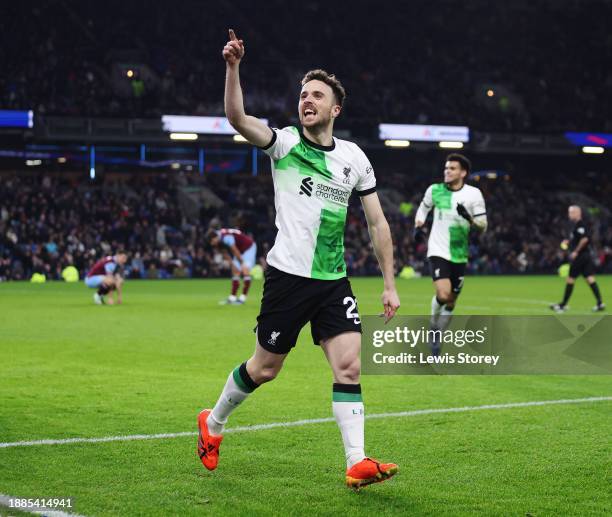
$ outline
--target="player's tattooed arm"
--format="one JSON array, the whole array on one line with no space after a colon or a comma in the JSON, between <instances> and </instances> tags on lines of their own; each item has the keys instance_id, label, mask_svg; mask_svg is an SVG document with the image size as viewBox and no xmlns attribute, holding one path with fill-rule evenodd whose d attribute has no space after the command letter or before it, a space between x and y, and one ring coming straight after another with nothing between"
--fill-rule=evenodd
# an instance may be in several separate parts
<instances>
[{"instance_id":1,"label":"player's tattooed arm","mask_svg":"<svg viewBox=\"0 0 612 517\"><path fill-rule=\"evenodd\" d=\"M395 285L394 270L393 246L390 229L381 207L378 195L374 192L361 198L373 247L381 270L383 274L384 284L384 289L381 299L383 304L385 323L389 321L395 314L400 306L400 302Z\"/></svg>"},{"instance_id":2,"label":"player's tattooed arm","mask_svg":"<svg viewBox=\"0 0 612 517\"><path fill-rule=\"evenodd\" d=\"M223 57L226 62L226 74L224 104L226 116L231 125L248 141L255 146L264 147L270 143L273 137L273 131L259 119L245 113L243 96L239 74L239 65L245 53L244 41L237 38L233 30L229 28L229 40L224 47L222 53Z\"/></svg>"}]
</instances>

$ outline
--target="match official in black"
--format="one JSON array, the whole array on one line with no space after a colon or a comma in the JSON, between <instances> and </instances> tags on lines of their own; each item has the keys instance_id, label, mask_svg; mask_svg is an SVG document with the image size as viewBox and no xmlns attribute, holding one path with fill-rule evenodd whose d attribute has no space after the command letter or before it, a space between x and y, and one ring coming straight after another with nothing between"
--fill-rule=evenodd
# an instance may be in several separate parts
<instances>
[{"instance_id":1,"label":"match official in black","mask_svg":"<svg viewBox=\"0 0 612 517\"><path fill-rule=\"evenodd\" d=\"M568 216L574 226L569 239L564 240L561 244L562 249L566 250L569 248L570 271L566 281L565 293L563 299L560 303L551 305L551 309L558 313L564 313L569 307L567 305L572 294L576 279L581 275L585 278L591 289L596 299L596 304L593 308L594 313L605 309L605 305L602 301L601 294L594 275L595 269L591 246L591 238L589 230L582 218L582 209L576 205L571 205L568 209Z\"/></svg>"}]
</instances>

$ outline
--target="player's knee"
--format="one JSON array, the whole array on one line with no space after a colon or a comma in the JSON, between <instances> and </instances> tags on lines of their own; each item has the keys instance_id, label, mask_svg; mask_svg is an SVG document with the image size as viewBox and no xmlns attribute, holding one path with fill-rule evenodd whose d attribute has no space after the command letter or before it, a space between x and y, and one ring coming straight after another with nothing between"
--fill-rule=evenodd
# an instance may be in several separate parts
<instances>
[{"instance_id":1,"label":"player's knee","mask_svg":"<svg viewBox=\"0 0 612 517\"><path fill-rule=\"evenodd\" d=\"M571 285L575 284L575 278L569 277L567 279L567 284Z\"/></svg>"},{"instance_id":2,"label":"player's knee","mask_svg":"<svg viewBox=\"0 0 612 517\"><path fill-rule=\"evenodd\" d=\"M336 374L338 382L343 383L351 384L358 383L360 378L360 361L359 357L352 360L342 363L338 366Z\"/></svg>"},{"instance_id":3,"label":"player's knee","mask_svg":"<svg viewBox=\"0 0 612 517\"><path fill-rule=\"evenodd\" d=\"M251 378L252 376L254 382L258 384L262 384L274 380L277 376L281 368L275 367L266 366L262 366L255 369L255 371L251 373Z\"/></svg>"},{"instance_id":4,"label":"player's knee","mask_svg":"<svg viewBox=\"0 0 612 517\"><path fill-rule=\"evenodd\" d=\"M452 294L450 290L439 290L436 295L437 298L439 303L446 305L453 303L454 305L454 300L452 296Z\"/></svg>"}]
</instances>

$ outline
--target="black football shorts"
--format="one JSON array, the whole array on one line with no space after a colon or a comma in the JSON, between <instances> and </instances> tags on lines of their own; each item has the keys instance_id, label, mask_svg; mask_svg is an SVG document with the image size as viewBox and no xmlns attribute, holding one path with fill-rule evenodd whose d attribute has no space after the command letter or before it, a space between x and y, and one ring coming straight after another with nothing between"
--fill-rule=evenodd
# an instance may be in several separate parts
<instances>
[{"instance_id":1,"label":"black football shorts","mask_svg":"<svg viewBox=\"0 0 612 517\"><path fill-rule=\"evenodd\" d=\"M431 271L431 276L434 281L447 278L451 281L452 292L458 295L462 289L464 280L466 264L464 263L460 263L452 262L440 257L432 256L428 258Z\"/></svg>"},{"instance_id":2,"label":"black football shorts","mask_svg":"<svg viewBox=\"0 0 612 517\"><path fill-rule=\"evenodd\" d=\"M577 278L581 275L586 278L595 274L595 266L594 261L592 257L589 253L582 253L578 255L574 261L570 263L569 277L573 278Z\"/></svg>"},{"instance_id":3,"label":"black football shorts","mask_svg":"<svg viewBox=\"0 0 612 517\"><path fill-rule=\"evenodd\" d=\"M319 280L289 274L267 265L260 313L257 319L256 331L259 344L271 353L286 354L295 346L301 329L310 321L313 342L317 345L323 340L345 332L354 331L361 333L362 329L356 300L347 277L335 280Z\"/></svg>"}]
</instances>

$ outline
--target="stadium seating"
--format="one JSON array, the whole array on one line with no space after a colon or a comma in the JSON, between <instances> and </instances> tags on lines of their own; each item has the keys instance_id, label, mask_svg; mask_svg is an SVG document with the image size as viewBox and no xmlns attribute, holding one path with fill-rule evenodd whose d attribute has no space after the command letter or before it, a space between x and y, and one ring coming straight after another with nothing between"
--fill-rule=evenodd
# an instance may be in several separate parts
<instances>
[{"instance_id":1,"label":"stadium seating","mask_svg":"<svg viewBox=\"0 0 612 517\"><path fill-rule=\"evenodd\" d=\"M93 184L74 175L25 173L1 176L0 187L0 279L29 279L33 273L41 273L50 279L61 279L64 267L75 265L82 277L96 258L122 247L129 251L128 274L130 278L215 277L230 274L222 257L207 245L204 236L210 224L238 227L256 237L260 260L273 243L275 235L272 185L270 176L214 175L204 178L194 175L150 175L142 174L109 176L100 184ZM565 258L558 245L566 228L567 195L572 186L566 182L557 188L537 182L481 181L478 186L483 189L488 205L490 231L480 238L474 237L471 244L470 274L554 273ZM413 214L393 207L391 192L406 192L413 207L417 206L429 180L408 178L403 174L386 175L379 189L392 230L398 272L407 266L422 274L427 274L424 245L416 247L412 239ZM379 273L359 203L353 198L349 211L345 242L348 271L352 275L375 275ZM612 217L604 202L610 193L602 188L587 192L583 184L581 196L584 203L595 212L590 218L594 229L600 271L612 272ZM204 204L184 210L179 193L187 184L192 192L199 186L215 194L215 206Z\"/></svg>"},{"instance_id":2,"label":"stadium seating","mask_svg":"<svg viewBox=\"0 0 612 517\"><path fill-rule=\"evenodd\" d=\"M0 55L0 106L6 109L34 109L39 115L130 116L158 117L161 113L221 115L224 67L220 54L228 26L234 27L247 44L247 57L242 71L246 92L247 109L281 126L294 120L298 81L305 71L318 65L338 74L349 92L345 116L339 122L340 126L369 136L379 121L465 125L481 130L545 131L582 130L612 131L610 96L605 94L612 84L612 73L606 63L607 20L612 19L612 3L597 2L593 10L574 0L496 3L494 10L486 0L470 0L459 5L452 0L378 4L376 10L365 0L350 1L350 17L347 6L312 1L300 6L300 23L294 23L295 11L283 8L283 0L270 0L263 11L256 3L238 0L231 12L221 3L182 2L169 8L163 2L153 8L139 3L110 0L102 10L97 4L84 2L40 4L33 10L28 3L7 3L0 24L3 36L15 48L29 48L28 54L5 52ZM589 45L584 42L578 35L589 34Z\"/></svg>"}]
</instances>

